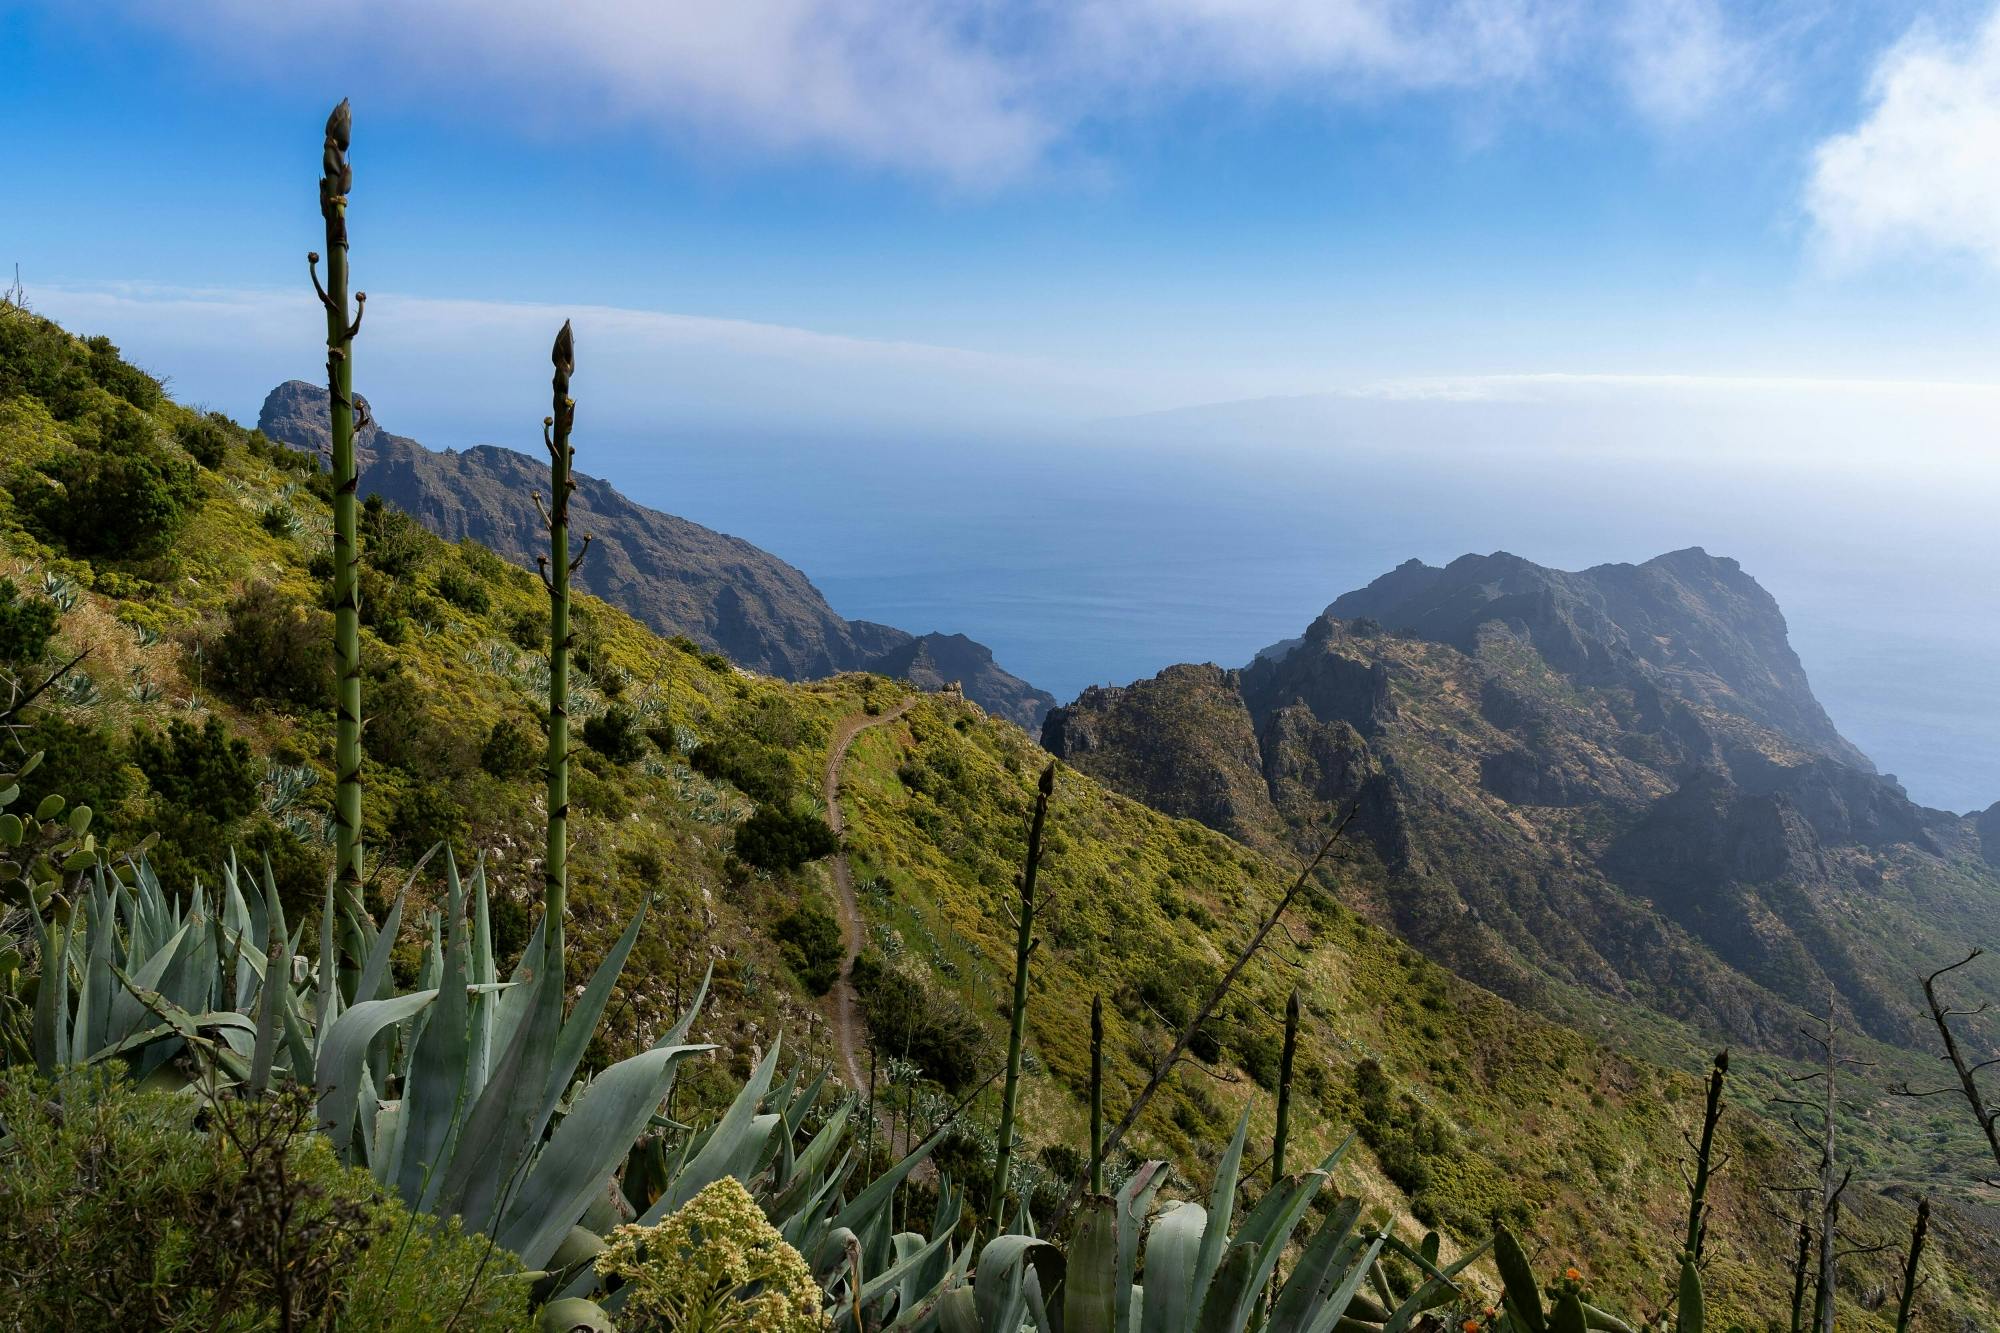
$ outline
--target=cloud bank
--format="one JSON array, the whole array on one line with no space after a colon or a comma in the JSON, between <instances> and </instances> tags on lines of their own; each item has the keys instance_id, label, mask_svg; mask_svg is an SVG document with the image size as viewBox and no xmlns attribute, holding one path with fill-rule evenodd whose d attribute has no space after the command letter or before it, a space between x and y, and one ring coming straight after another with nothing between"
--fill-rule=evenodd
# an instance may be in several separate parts
<instances>
[{"instance_id":1,"label":"cloud bank","mask_svg":"<svg viewBox=\"0 0 2000 1333\"><path fill-rule=\"evenodd\" d=\"M1602 86L1646 121L1687 122L1731 95L1749 71L1756 44L1733 25L1721 0L989 0L699 0L582 0L556 7L524 0L128 0L136 14L229 66L289 80L304 63L351 86L453 101L482 114L532 117L559 134L584 119L644 126L682 143L717 138L777 152L822 152L971 189L993 188L1041 168L1104 118L1131 114L1183 93L1211 92L1336 102L1411 93L1480 92L1503 96L1558 80Z\"/></svg>"},{"instance_id":2,"label":"cloud bank","mask_svg":"<svg viewBox=\"0 0 2000 1333\"><path fill-rule=\"evenodd\" d=\"M1967 255L2000 270L2000 8L1980 26L1955 40L1925 25L1913 31L1881 58L1870 80L1867 115L1853 130L1824 140L1815 153L1806 204L1827 255L1836 265L1850 266L1910 253Z\"/></svg>"}]
</instances>

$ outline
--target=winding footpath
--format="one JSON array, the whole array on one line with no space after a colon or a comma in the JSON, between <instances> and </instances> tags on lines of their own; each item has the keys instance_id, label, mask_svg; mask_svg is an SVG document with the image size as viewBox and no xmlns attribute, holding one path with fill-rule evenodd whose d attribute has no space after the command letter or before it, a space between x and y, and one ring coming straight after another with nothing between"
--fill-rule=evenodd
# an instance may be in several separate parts
<instances>
[{"instance_id":1,"label":"winding footpath","mask_svg":"<svg viewBox=\"0 0 2000 1333\"><path fill-rule=\"evenodd\" d=\"M839 722L830 745L823 785L825 821L841 846L832 859L837 913L843 938L843 957L839 977L831 993L830 1019L850 1089L858 1093L867 1087L859 1057L863 1043L859 1033L852 969L863 945L863 935L852 870L844 843L844 818L839 801L841 769L853 740L863 731L900 719L915 703L916 697L906 697L890 710L876 715L856 714Z\"/></svg>"}]
</instances>

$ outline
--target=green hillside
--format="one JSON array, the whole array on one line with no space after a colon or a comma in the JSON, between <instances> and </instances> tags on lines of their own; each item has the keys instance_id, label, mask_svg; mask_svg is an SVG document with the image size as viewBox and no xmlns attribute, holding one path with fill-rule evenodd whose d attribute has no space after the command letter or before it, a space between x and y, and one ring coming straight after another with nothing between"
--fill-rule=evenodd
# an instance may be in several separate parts
<instances>
[{"instance_id":1,"label":"green hillside","mask_svg":"<svg viewBox=\"0 0 2000 1333\"><path fill-rule=\"evenodd\" d=\"M9 307L0 312L0 571L12 584L0 612L10 673L32 684L75 662L17 716L13 745L47 755L22 798L58 791L97 811L96 831L115 848L157 834L151 855L170 889L214 876L209 848L271 859L293 920L310 919L331 862L332 725L326 676L329 487L311 458L176 403L111 348ZM1265 1151L1284 997L1295 984L1305 997L1296 1134L1313 1149L1361 1133L1337 1183L1377 1213L1443 1229L1449 1249L1482 1238L1495 1214L1538 1238L1543 1266L1577 1263L1607 1305L1656 1310L1680 1249L1682 1136L1699 1122L1699 1081L1553 1023L1454 976L1345 906L1335 891L1373 853L1340 845L1127 1145L1175 1164L1177 1193L1202 1186L1241 1105L1252 1101L1252 1161ZM696 1035L728 1049L682 1077L674 1113L692 1119L719 1105L773 1037L831 1062L824 992L839 964L831 874L813 841L829 741L841 719L884 712L911 693L904 683L862 675L789 685L650 632L614 607L583 597L571 709L582 739L572 770L570 937L587 967L645 899L656 906L606 1016L603 1059L651 1042L712 963L717 987ZM966 1094L977 1094L941 1160L953 1178L975 1182L988 1169L1013 941L1004 908L1022 862L1032 784L1048 758L1018 728L941 694L856 739L841 787L868 945L857 971L882 1117L927 1130ZM362 553L370 904L380 909L437 840L487 860L500 953L510 962L526 942L540 896L544 593L535 577L473 544L449 545L379 503L364 510ZM1172 820L1065 767L1056 781L1043 879L1055 902L1043 920L1031 986L1026 1185L1052 1201L1079 1169L1091 997L1106 1003L1109 1105L1115 1115L1296 866L1188 820ZM1789 1299L1789 1228L1760 1185L1804 1175L1781 1121L1738 1110L1723 1121L1732 1162L1718 1183L1708 1289L1721 1326L1768 1327ZM1977 1226L1955 1213L1941 1218L1925 1327L2000 1327L2000 1264ZM1843 1267L1843 1327L1890 1327L1873 1294L1893 1287L1895 1254L1854 1257ZM1854 1208L1854 1235L1889 1241L1908 1229L1906 1207L1871 1191ZM1739 1101L1768 1103L1785 1071L1773 1061L1739 1078ZM397 967L413 977L423 948L413 917ZM415 874L416 893L437 892L431 867ZM1650 1049L1679 1060L1671 1031Z\"/></svg>"}]
</instances>

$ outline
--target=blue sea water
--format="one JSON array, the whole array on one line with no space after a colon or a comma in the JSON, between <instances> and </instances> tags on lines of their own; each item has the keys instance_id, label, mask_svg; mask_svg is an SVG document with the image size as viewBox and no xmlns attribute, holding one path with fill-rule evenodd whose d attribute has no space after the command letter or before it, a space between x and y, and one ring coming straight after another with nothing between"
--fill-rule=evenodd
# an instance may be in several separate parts
<instances>
[{"instance_id":1,"label":"blue sea water","mask_svg":"<svg viewBox=\"0 0 2000 1333\"><path fill-rule=\"evenodd\" d=\"M2000 800L2000 702L1992 686L2000 649L2000 558L1987 489L1882 469L1680 463L1645 454L1606 459L1511 448L1419 453L1358 447L1274 448L1216 442L1168 443L1102 431L1046 440L785 438L603 439L594 442L600 469L635 498L752 541L803 568L839 613L912 629L962 632L991 646L1001 664L1066 701L1091 683L1123 683L1185 660L1241 665L1263 646L1298 633L1329 601L1414 555L1437 564L1469 551L1507 550L1561 568L1635 560L1695 544L1738 559L1779 601L1816 692L1844 733L1924 803L1965 811Z\"/></svg>"}]
</instances>

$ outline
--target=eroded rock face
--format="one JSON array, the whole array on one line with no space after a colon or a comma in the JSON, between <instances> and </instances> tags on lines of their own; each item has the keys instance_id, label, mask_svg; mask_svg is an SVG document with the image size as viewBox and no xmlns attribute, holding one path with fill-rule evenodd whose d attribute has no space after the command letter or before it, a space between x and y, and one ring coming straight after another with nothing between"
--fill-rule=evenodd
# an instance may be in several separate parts
<instances>
[{"instance_id":1,"label":"eroded rock face","mask_svg":"<svg viewBox=\"0 0 2000 1333\"><path fill-rule=\"evenodd\" d=\"M1043 746L1087 771L1116 770L1118 789L1166 813L1196 820L1252 844L1268 846L1281 836L1282 826L1258 772L1259 747L1248 708L1243 704L1235 674L1207 664L1169 667L1154 678L1125 687L1089 689L1069 706L1052 710L1043 725Z\"/></svg>"},{"instance_id":2,"label":"eroded rock face","mask_svg":"<svg viewBox=\"0 0 2000 1333\"><path fill-rule=\"evenodd\" d=\"M906 678L926 689L961 680L968 699L1033 731L1055 700L994 663L990 650L961 635L914 635L889 626L839 617L800 570L749 543L633 501L604 480L579 473L572 503L573 524L595 535L591 553L575 577L582 588L626 610L660 633L684 635L748 668L790 679L810 679L848 670L869 670ZM364 399L357 396L364 422L356 438L362 485L448 539L474 539L518 564L532 566L545 538L529 494L548 490L548 469L541 460L493 445L442 453L381 429ZM323 453L328 446L327 397L324 387L291 380L268 395L258 424L268 437L294 447Z\"/></svg>"},{"instance_id":3,"label":"eroded rock face","mask_svg":"<svg viewBox=\"0 0 2000 1333\"><path fill-rule=\"evenodd\" d=\"M1283 842L1302 855L1337 811L1357 811L1336 891L1447 965L1521 1002L1548 1003L1549 983L1581 984L1752 1043L1790 1051L1804 1010L1819 1011L1831 991L1844 1018L1891 1042L1912 1039L1906 983L2000 911L2000 807L1974 818L1921 809L1841 739L1809 692L1775 604L1734 562L1693 551L1570 575L1506 556L1468 557L1441 569L1412 562L1336 602L1298 638L1268 650L1240 672L1181 666L1127 688L1092 690L1051 716L1044 743L1078 767L1141 800L1247 839Z\"/></svg>"}]
</instances>

